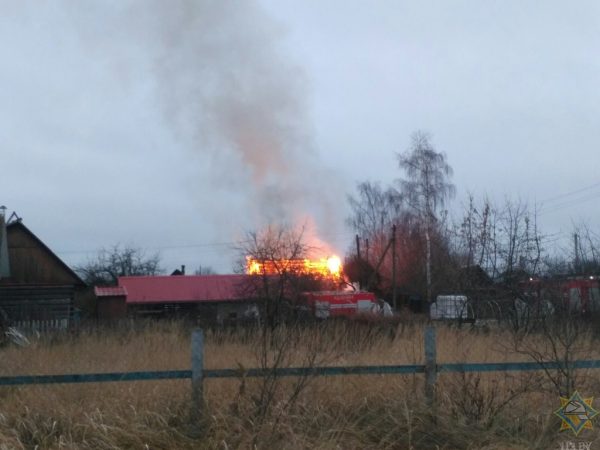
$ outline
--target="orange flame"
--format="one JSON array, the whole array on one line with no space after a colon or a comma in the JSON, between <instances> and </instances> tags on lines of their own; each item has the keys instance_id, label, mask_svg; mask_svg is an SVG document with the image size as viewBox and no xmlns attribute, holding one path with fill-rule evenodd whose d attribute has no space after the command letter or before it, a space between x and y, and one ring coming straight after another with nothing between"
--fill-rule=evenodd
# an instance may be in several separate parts
<instances>
[{"instance_id":1,"label":"orange flame","mask_svg":"<svg viewBox=\"0 0 600 450\"><path fill-rule=\"evenodd\" d=\"M336 256L332 256L327 258L322 258L318 260L303 259L279 260L269 260L261 261L248 256L246 259L246 274L258 274L277 275L286 272L292 272L305 275L316 275L324 277L338 278L341 276L342 266L340 258Z\"/></svg>"}]
</instances>

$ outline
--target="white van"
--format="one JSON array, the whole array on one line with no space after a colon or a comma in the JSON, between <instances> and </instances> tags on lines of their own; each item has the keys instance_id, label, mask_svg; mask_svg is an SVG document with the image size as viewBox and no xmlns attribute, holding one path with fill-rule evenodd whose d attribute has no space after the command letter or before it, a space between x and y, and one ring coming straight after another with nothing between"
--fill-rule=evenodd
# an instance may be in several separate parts
<instances>
[{"instance_id":1,"label":"white van","mask_svg":"<svg viewBox=\"0 0 600 450\"><path fill-rule=\"evenodd\" d=\"M467 297L463 295L439 295L436 299L430 306L430 320L467 320L471 318L472 314L468 314L470 310Z\"/></svg>"}]
</instances>

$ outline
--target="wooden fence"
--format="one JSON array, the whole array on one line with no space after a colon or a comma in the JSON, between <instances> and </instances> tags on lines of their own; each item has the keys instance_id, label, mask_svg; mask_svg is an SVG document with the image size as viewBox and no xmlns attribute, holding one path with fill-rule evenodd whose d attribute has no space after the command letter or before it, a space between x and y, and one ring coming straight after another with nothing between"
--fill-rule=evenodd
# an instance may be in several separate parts
<instances>
[{"instance_id":1,"label":"wooden fence","mask_svg":"<svg viewBox=\"0 0 600 450\"><path fill-rule=\"evenodd\" d=\"M9 386L39 384L135 381L174 379L192 379L192 403L198 413L204 402L204 379L219 378L258 377L274 376L281 377L313 376L384 375L395 374L399 375L425 373L425 394L428 402L433 402L434 387L438 373L467 372L524 371L552 370L565 368L565 363L561 361L535 362L471 363L452 363L436 364L436 331L434 327L427 326L424 333L425 364L402 365L293 367L237 369L204 369L204 335L201 329L193 330L191 345L191 370L145 371L105 373L4 376L0 376L0 386ZM568 362L569 369L585 369L600 368L600 360L577 360Z\"/></svg>"}]
</instances>

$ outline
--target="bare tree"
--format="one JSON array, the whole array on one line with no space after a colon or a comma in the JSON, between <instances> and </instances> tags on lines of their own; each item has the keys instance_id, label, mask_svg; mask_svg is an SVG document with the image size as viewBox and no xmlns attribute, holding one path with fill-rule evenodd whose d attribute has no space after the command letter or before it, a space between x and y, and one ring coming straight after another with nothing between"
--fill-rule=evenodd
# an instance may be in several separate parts
<instances>
[{"instance_id":1,"label":"bare tree","mask_svg":"<svg viewBox=\"0 0 600 450\"><path fill-rule=\"evenodd\" d=\"M502 206L493 205L487 197L478 202L470 195L460 224L456 226L453 238L453 249L456 259L462 267L480 269L496 282L494 298L489 298L489 292L479 291L484 296L479 300L493 301L493 307L494 315L502 314L515 319L514 301L530 301L534 297L530 291L537 285L530 283L527 287L522 283L528 283L530 278L538 277L542 271L542 263L546 258L544 247L545 238L538 228L536 210L531 210L527 203L507 199ZM466 279L466 285L460 288L477 290L478 286L469 285L471 280ZM520 326L519 320L512 323ZM472 275L476 271L469 270Z\"/></svg>"},{"instance_id":2,"label":"bare tree","mask_svg":"<svg viewBox=\"0 0 600 450\"><path fill-rule=\"evenodd\" d=\"M116 285L120 276L156 275L162 272L160 265L160 257L158 253L147 256L142 249L128 246L123 246L117 244L109 249L102 249L98 252L97 256L86 263L76 267L75 271L81 276L84 281L90 285Z\"/></svg>"},{"instance_id":3,"label":"bare tree","mask_svg":"<svg viewBox=\"0 0 600 450\"><path fill-rule=\"evenodd\" d=\"M362 286L394 302L394 289L401 285L405 291L420 291L422 258L419 251L422 241L415 216L408 209L400 192L393 188L382 188L379 183L363 182L357 185L357 194L347 196L352 212L346 223L356 232L359 239L355 253L353 252L346 258L345 273L353 281L359 281Z\"/></svg>"},{"instance_id":4,"label":"bare tree","mask_svg":"<svg viewBox=\"0 0 600 450\"><path fill-rule=\"evenodd\" d=\"M408 151L398 155L399 166L406 172L406 178L397 180L401 191L407 200L410 206L420 220L424 231L426 244L426 272L427 298L428 302L432 302L431 253L431 241L433 229L438 221L440 212L447 200L454 196L456 187L449 181L452 174L452 167L447 163L445 154L435 151L430 141L430 135L421 131L413 133L411 140L411 145Z\"/></svg>"},{"instance_id":5,"label":"bare tree","mask_svg":"<svg viewBox=\"0 0 600 450\"><path fill-rule=\"evenodd\" d=\"M380 269L386 258L389 259L389 252L392 241L391 233L393 226L397 223L402 212L402 205L401 198L395 190L390 188L384 190L379 183L363 182L357 185L357 196L348 195L348 199L352 212L346 222L357 234L357 244L356 255L347 259L346 265L352 281L359 281L361 286L377 290L382 280ZM360 249L360 241L363 245L362 253Z\"/></svg>"},{"instance_id":6,"label":"bare tree","mask_svg":"<svg viewBox=\"0 0 600 450\"><path fill-rule=\"evenodd\" d=\"M521 201L512 201L508 198L500 208L494 205L486 197L479 205L471 194L460 225L456 228L454 248L462 265L467 266L478 265L485 270L488 275L495 279L501 278L506 282L521 275L534 276L540 273L543 256L544 237L538 227L536 212L531 210L527 204Z\"/></svg>"},{"instance_id":7,"label":"bare tree","mask_svg":"<svg viewBox=\"0 0 600 450\"><path fill-rule=\"evenodd\" d=\"M571 272L575 275L586 275L591 276L600 274L600 235L590 228L587 223L583 222L573 226L574 248L574 257Z\"/></svg>"},{"instance_id":8,"label":"bare tree","mask_svg":"<svg viewBox=\"0 0 600 450\"><path fill-rule=\"evenodd\" d=\"M549 254L543 255L543 267L548 276L560 277L569 276L586 276L595 278L600 275L600 234L592 228L585 222L574 223L570 234L571 240L566 243L557 243L554 248L550 250ZM561 240L559 235L552 240L556 242Z\"/></svg>"},{"instance_id":9,"label":"bare tree","mask_svg":"<svg viewBox=\"0 0 600 450\"><path fill-rule=\"evenodd\" d=\"M593 324L584 320L579 312L563 301L562 294L559 288L548 287L545 293L545 297L550 307L544 312L536 314L522 326L513 329L513 340L514 350L528 356L542 367L545 377L550 383L550 388L563 396L571 395L576 387L581 388L587 380L586 372L576 370L573 366L573 361L589 358L593 353L596 342L593 331Z\"/></svg>"},{"instance_id":10,"label":"bare tree","mask_svg":"<svg viewBox=\"0 0 600 450\"><path fill-rule=\"evenodd\" d=\"M265 323L272 332L281 322L284 310L296 302L306 279L298 263L308 257L309 247L304 240L304 228L295 229L284 225L270 225L262 230L248 233L245 240L238 246L243 266L252 261L257 262L257 270L253 271L255 276L250 278L247 284L243 288L253 297L260 299L263 304L263 311L265 318Z\"/></svg>"},{"instance_id":11,"label":"bare tree","mask_svg":"<svg viewBox=\"0 0 600 450\"><path fill-rule=\"evenodd\" d=\"M468 199L468 203L465 208L460 224L456 227L454 243L454 250L459 260L460 265L464 267L479 266L483 268L490 276L494 277L497 263L497 253L495 248L495 244L497 220L497 210L491 205L490 200L486 198L482 201L481 205L477 205L476 201L473 195L469 194Z\"/></svg>"},{"instance_id":12,"label":"bare tree","mask_svg":"<svg viewBox=\"0 0 600 450\"><path fill-rule=\"evenodd\" d=\"M284 317L291 318L285 313L296 309L302 292L314 286L317 281L303 271L301 262L310 255L311 248L305 243L304 228L294 228L283 225L271 225L259 231L248 233L245 240L238 245L242 260L252 274L244 285L240 286L243 295L257 299L262 302L265 318L260 327L260 343L255 349L258 363L265 374L258 386L258 393L252 397L252 409L247 415L253 416L252 425L255 430L254 447L259 436L271 419L270 434L269 441L273 439L281 419L295 404L301 393L314 375L308 372L301 374L287 385L291 390L284 389L279 371L280 368L288 366L299 354L297 348L300 342L298 338L300 330L296 321L290 320L284 321ZM302 355L301 365L309 369L321 361L326 341L318 339L308 343L308 351ZM245 381L240 385L240 398L245 389Z\"/></svg>"},{"instance_id":13,"label":"bare tree","mask_svg":"<svg viewBox=\"0 0 600 450\"><path fill-rule=\"evenodd\" d=\"M542 238L538 230L536 214L531 212L527 204L520 201L514 202L507 200L500 218L500 230L502 242L499 248L501 260L503 264L503 276L506 283L513 283L515 275L524 274L535 276L538 272L542 249L541 244Z\"/></svg>"},{"instance_id":14,"label":"bare tree","mask_svg":"<svg viewBox=\"0 0 600 450\"><path fill-rule=\"evenodd\" d=\"M398 217L402 212L402 201L401 197L397 191L391 188L384 190L379 183L367 182L358 183L356 196L349 195L348 199L352 212L351 216L347 220L347 224L361 236L374 236L388 232L396 221Z\"/></svg>"}]
</instances>

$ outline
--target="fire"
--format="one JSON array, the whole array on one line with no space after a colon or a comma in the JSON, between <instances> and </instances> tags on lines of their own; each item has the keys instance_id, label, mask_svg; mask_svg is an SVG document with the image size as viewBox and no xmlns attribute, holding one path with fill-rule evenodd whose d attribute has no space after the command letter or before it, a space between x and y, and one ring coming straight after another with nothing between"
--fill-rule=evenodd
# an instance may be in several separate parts
<instances>
[{"instance_id":1,"label":"fire","mask_svg":"<svg viewBox=\"0 0 600 450\"><path fill-rule=\"evenodd\" d=\"M341 276L342 266L339 256L333 256L316 260L305 259L275 260L261 261L248 256L246 259L246 274L261 274L276 275L285 272L292 272L305 275L317 275L325 277L339 278Z\"/></svg>"},{"instance_id":2,"label":"fire","mask_svg":"<svg viewBox=\"0 0 600 450\"><path fill-rule=\"evenodd\" d=\"M339 276L341 272L342 264L340 258L337 256L331 256L326 260L327 266L328 269L331 274L335 276Z\"/></svg>"}]
</instances>

